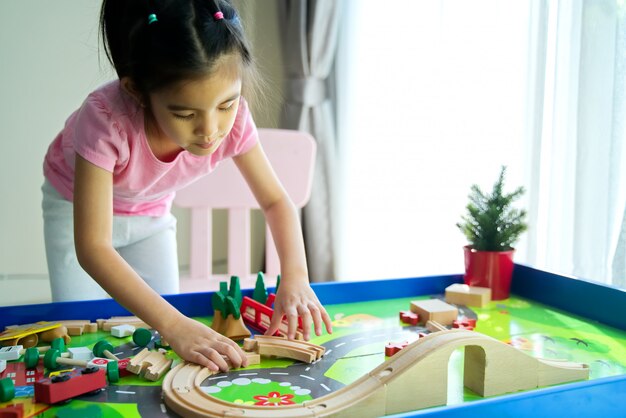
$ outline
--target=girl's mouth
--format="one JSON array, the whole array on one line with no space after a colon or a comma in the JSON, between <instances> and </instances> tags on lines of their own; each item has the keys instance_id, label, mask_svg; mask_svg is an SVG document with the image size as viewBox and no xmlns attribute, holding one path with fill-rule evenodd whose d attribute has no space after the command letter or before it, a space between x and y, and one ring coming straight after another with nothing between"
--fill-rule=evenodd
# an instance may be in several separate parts
<instances>
[{"instance_id":1,"label":"girl's mouth","mask_svg":"<svg viewBox=\"0 0 626 418\"><path fill-rule=\"evenodd\" d=\"M199 147L204 149L208 149L212 147L217 141L212 141L208 143L196 144Z\"/></svg>"}]
</instances>

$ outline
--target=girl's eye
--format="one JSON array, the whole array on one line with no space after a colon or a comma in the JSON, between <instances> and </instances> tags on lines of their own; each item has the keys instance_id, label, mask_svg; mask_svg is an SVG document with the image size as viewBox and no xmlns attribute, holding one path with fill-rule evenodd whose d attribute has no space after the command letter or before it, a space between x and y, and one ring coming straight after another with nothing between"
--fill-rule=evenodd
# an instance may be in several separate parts
<instances>
[{"instance_id":1,"label":"girl's eye","mask_svg":"<svg viewBox=\"0 0 626 418\"><path fill-rule=\"evenodd\" d=\"M173 116L178 119L187 120L189 120L193 118L194 116L194 114L185 115L175 114L174 112Z\"/></svg>"},{"instance_id":2,"label":"girl's eye","mask_svg":"<svg viewBox=\"0 0 626 418\"><path fill-rule=\"evenodd\" d=\"M223 112L227 112L233 109L234 101L227 106L228 107L222 107L218 109Z\"/></svg>"}]
</instances>

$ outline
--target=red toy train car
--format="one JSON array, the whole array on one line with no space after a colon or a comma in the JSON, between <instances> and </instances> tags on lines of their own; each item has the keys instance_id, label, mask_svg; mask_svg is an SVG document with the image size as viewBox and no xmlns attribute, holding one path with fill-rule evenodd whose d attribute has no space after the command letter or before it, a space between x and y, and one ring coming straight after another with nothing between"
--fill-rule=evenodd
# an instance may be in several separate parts
<instances>
[{"instance_id":1,"label":"red toy train car","mask_svg":"<svg viewBox=\"0 0 626 418\"><path fill-rule=\"evenodd\" d=\"M53 404L67 400L91 392L98 391L106 386L106 374L105 370L95 367L88 367L73 370L67 373L39 380L34 384L36 402L40 402L48 404Z\"/></svg>"}]
</instances>

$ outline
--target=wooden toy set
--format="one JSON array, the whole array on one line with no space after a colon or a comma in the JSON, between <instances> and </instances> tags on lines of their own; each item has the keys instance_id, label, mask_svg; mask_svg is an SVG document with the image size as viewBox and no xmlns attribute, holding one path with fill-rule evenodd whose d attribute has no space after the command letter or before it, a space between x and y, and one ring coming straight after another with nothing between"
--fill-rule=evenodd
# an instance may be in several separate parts
<instances>
[{"instance_id":1,"label":"wooden toy set","mask_svg":"<svg viewBox=\"0 0 626 418\"><path fill-rule=\"evenodd\" d=\"M248 335L242 328L256 332L266 330L272 315L273 293L266 292L260 278L254 291L241 291L235 279L215 293L176 296L199 311L206 310L210 298L217 312L213 317L187 313L240 341L249 358L249 367L220 374L180 360L154 330L146 329L138 318L111 315L107 321L87 317L87 323L97 323L100 329L72 336L70 346L59 336L47 346L40 339L37 346L8 348L0 359L0 412L25 417L81 416L124 417L157 416L210 417L242 416L253 417L374 417L410 412L412 416L469 416L488 416L546 416L555 413L590 391L603 402L590 401L593 409L581 407L586 416L613 416L619 402L614 396L626 383L626 331L516 295L504 301L489 301L487 291L458 284L458 276L323 285L315 289L333 319L333 333L315 337L310 341L287 340L280 330L276 336ZM608 293L611 302L623 295ZM602 392L607 385L612 388L605 397Z\"/></svg>"}]
</instances>

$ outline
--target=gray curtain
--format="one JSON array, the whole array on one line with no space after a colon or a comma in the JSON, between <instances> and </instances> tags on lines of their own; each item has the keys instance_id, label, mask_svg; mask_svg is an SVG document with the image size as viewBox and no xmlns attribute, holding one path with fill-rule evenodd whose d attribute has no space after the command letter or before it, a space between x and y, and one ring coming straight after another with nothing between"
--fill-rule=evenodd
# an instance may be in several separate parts
<instances>
[{"instance_id":1,"label":"gray curtain","mask_svg":"<svg viewBox=\"0 0 626 418\"><path fill-rule=\"evenodd\" d=\"M336 52L339 16L340 11L339 2L335 0L283 0L278 2L287 84L285 88L285 101L281 122L281 128L301 130L311 133L317 142L317 154L311 199L302 215L310 277L312 281L331 281L336 279L334 255L336 246L335 213L334 206L336 202L333 181L336 177L336 136L333 105L329 97L330 87L329 79L332 71Z\"/></svg>"}]
</instances>

